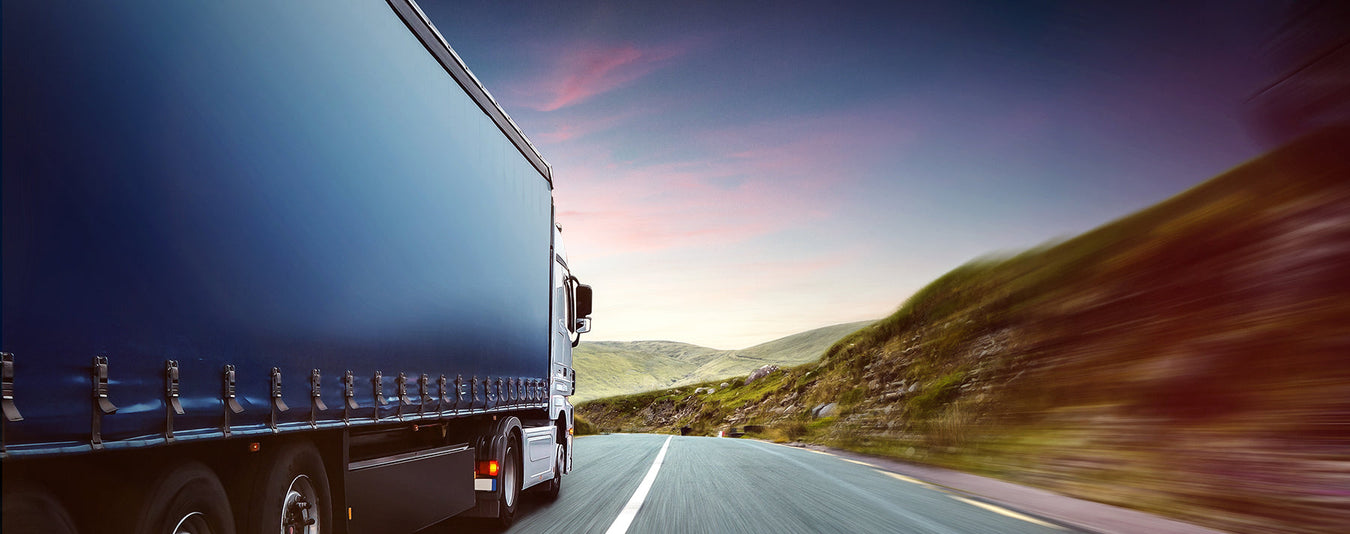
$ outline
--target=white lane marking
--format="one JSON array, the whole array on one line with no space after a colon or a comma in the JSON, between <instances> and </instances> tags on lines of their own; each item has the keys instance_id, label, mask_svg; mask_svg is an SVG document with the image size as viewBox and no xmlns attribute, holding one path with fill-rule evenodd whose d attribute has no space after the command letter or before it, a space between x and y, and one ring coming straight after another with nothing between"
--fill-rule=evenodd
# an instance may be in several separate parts
<instances>
[{"instance_id":1,"label":"white lane marking","mask_svg":"<svg viewBox=\"0 0 1350 534\"><path fill-rule=\"evenodd\" d=\"M1045 522L1004 508L954 495L947 495L956 500L1011 518L1017 519L1052 529L1064 530L1063 527Z\"/></svg>"},{"instance_id":2,"label":"white lane marking","mask_svg":"<svg viewBox=\"0 0 1350 534\"><path fill-rule=\"evenodd\" d=\"M646 475L628 502L606 532L606 534L624 534L628 529L642 505L653 483L662 464L670 442L673 436L668 436Z\"/></svg>"}]
</instances>

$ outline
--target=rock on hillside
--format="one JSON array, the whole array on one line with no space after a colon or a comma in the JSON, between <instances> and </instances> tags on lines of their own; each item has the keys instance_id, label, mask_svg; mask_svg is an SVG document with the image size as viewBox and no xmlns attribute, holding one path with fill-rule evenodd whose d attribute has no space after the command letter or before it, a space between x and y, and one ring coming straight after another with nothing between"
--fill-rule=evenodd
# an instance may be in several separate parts
<instances>
[{"instance_id":1,"label":"rock on hillside","mask_svg":"<svg viewBox=\"0 0 1350 534\"><path fill-rule=\"evenodd\" d=\"M750 373L742 383L747 385L774 372L778 371L779 367L776 365L765 365Z\"/></svg>"}]
</instances>

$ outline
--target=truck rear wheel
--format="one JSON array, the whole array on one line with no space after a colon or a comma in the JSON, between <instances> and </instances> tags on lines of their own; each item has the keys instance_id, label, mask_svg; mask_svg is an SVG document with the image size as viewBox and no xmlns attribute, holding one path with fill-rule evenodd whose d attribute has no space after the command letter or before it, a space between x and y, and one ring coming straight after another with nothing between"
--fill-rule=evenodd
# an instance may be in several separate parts
<instances>
[{"instance_id":1,"label":"truck rear wheel","mask_svg":"<svg viewBox=\"0 0 1350 534\"><path fill-rule=\"evenodd\" d=\"M253 533L310 534L326 534L333 531L330 489L323 460L318 451L311 442L285 444L263 462L255 483L243 490L250 492L249 502L244 517L243 532Z\"/></svg>"},{"instance_id":2,"label":"truck rear wheel","mask_svg":"<svg viewBox=\"0 0 1350 534\"><path fill-rule=\"evenodd\" d=\"M227 494L220 481L210 469L198 462L190 461L164 472L151 484L138 513L133 531L140 534L235 534L235 526Z\"/></svg>"},{"instance_id":3,"label":"truck rear wheel","mask_svg":"<svg viewBox=\"0 0 1350 534\"><path fill-rule=\"evenodd\" d=\"M6 480L3 495L2 524L3 530L6 534L36 534L41 533L64 534L77 534L78 531L70 514L55 496L43 488L22 483L16 484Z\"/></svg>"},{"instance_id":4,"label":"truck rear wheel","mask_svg":"<svg viewBox=\"0 0 1350 534\"><path fill-rule=\"evenodd\" d=\"M509 434L501 472L501 492L498 521L503 527L509 527L513 522L519 499L523 480L523 467L521 461L521 450L520 439L515 432Z\"/></svg>"}]
</instances>

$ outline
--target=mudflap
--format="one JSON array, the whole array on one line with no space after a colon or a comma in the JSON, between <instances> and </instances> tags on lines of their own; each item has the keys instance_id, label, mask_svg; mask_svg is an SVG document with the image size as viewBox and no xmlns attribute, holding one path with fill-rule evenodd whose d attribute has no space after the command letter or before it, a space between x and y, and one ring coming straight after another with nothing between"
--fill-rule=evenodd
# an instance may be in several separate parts
<instances>
[{"instance_id":1,"label":"mudflap","mask_svg":"<svg viewBox=\"0 0 1350 534\"><path fill-rule=\"evenodd\" d=\"M519 420L514 417L506 417L494 424L491 434L481 438L481 445L477 450L476 461L483 461L495 460L500 463L504 461L504 457L507 444L508 434L511 428L520 426ZM476 499L474 507L459 514L458 517L478 517L497 518L500 513L501 483L500 476L491 491L474 491Z\"/></svg>"}]
</instances>

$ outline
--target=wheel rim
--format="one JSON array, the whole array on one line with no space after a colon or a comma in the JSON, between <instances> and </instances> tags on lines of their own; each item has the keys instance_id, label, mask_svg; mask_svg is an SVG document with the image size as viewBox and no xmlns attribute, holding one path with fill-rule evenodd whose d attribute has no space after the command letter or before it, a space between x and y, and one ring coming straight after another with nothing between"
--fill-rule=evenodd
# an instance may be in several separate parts
<instances>
[{"instance_id":1,"label":"wheel rim","mask_svg":"<svg viewBox=\"0 0 1350 534\"><path fill-rule=\"evenodd\" d=\"M210 534L213 532L205 516L202 512L191 512L179 520L172 531L173 534Z\"/></svg>"},{"instance_id":2,"label":"wheel rim","mask_svg":"<svg viewBox=\"0 0 1350 534\"><path fill-rule=\"evenodd\" d=\"M503 499L508 508L514 505L518 488L518 484L516 484L516 475L517 467L515 464L515 452L514 447L508 447L504 461L505 465L502 472L503 488L504 495Z\"/></svg>"},{"instance_id":3,"label":"wheel rim","mask_svg":"<svg viewBox=\"0 0 1350 534\"><path fill-rule=\"evenodd\" d=\"M321 526L318 520L319 515L315 509L315 504L318 500L318 495L314 485L307 475L300 475L294 478L288 488L283 500L280 530L281 534L310 534L319 532Z\"/></svg>"}]
</instances>

